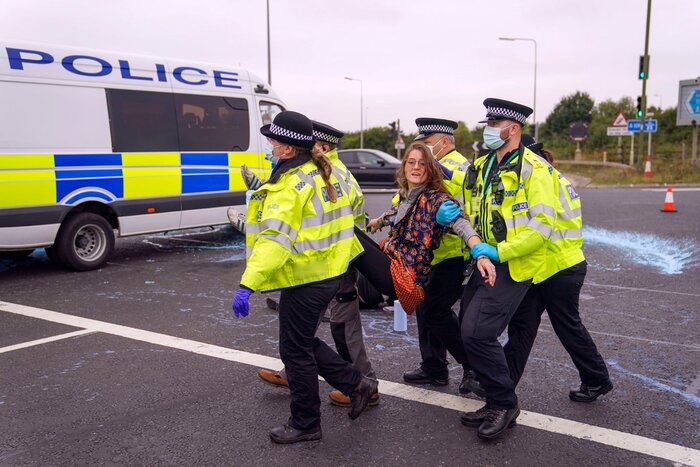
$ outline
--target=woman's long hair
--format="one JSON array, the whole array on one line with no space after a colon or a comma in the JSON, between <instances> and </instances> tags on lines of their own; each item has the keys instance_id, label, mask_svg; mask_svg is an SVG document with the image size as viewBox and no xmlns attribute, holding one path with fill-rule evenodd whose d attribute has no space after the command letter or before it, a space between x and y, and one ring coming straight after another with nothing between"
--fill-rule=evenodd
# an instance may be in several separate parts
<instances>
[{"instance_id":1,"label":"woman's long hair","mask_svg":"<svg viewBox=\"0 0 700 467\"><path fill-rule=\"evenodd\" d=\"M405 175L405 169L410 152L415 150L421 153L426 163L427 178L425 184L425 189L447 193L443 183L444 177L443 173L428 147L423 143L419 141L412 142L405 152L401 164L396 173L396 178L399 188L400 198L405 199L408 193L408 182Z\"/></svg>"},{"instance_id":2,"label":"woman's long hair","mask_svg":"<svg viewBox=\"0 0 700 467\"><path fill-rule=\"evenodd\" d=\"M330 180L333 168L332 164L319 147L315 145L310 149L295 147L297 154L309 153L312 159L324 181L330 201L334 203L337 201L338 196L335 188L332 184Z\"/></svg>"}]
</instances>

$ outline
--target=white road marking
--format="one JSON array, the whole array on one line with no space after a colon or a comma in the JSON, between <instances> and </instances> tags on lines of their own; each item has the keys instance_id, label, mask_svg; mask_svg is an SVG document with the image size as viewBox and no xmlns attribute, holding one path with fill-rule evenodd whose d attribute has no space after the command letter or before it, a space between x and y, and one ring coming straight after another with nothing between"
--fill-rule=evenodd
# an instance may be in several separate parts
<instances>
[{"instance_id":1,"label":"white road marking","mask_svg":"<svg viewBox=\"0 0 700 467\"><path fill-rule=\"evenodd\" d=\"M269 368L281 368L282 364L279 359L181 338L56 312L48 310L4 302L0 302L0 311L2 311L100 332L149 343L254 366ZM549 432L573 437L623 449L688 465L700 466L700 450L678 445L624 432L528 411L523 411L518 419L519 424ZM447 394L380 379L381 392L386 395L437 406L457 411L472 411L480 407L483 403L454 395Z\"/></svg>"},{"instance_id":2,"label":"white road marking","mask_svg":"<svg viewBox=\"0 0 700 467\"><path fill-rule=\"evenodd\" d=\"M43 344L60 340L79 336L93 333L96 331L85 329L81 330L40 339L0 348L0 353L4 353L20 349L26 348Z\"/></svg>"},{"instance_id":3,"label":"white road marking","mask_svg":"<svg viewBox=\"0 0 700 467\"><path fill-rule=\"evenodd\" d=\"M600 284L592 282L586 282L585 285L593 287L609 288L613 289L644 292L670 294L686 296L695 297L700 297L700 294L694 293L679 292L664 290L644 288L629 287L625 286L620 286L604 284Z\"/></svg>"},{"instance_id":4,"label":"white road marking","mask_svg":"<svg viewBox=\"0 0 700 467\"><path fill-rule=\"evenodd\" d=\"M700 350L700 345L677 343L673 342L656 340L650 339L634 336L623 335L611 333L595 331L591 331L589 328L588 333L593 334L600 335L610 337L641 341L649 343L656 344L675 346L683 347L688 348L694 350ZM542 324L542 330L553 333L554 331L551 325Z\"/></svg>"}]
</instances>

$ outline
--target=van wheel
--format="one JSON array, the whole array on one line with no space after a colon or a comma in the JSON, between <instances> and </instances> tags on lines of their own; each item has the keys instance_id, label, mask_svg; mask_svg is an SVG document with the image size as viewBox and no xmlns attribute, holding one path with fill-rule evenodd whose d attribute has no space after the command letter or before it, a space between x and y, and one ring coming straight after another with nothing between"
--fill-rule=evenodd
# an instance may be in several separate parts
<instances>
[{"instance_id":1,"label":"van wheel","mask_svg":"<svg viewBox=\"0 0 700 467\"><path fill-rule=\"evenodd\" d=\"M115 241L112 227L107 220L97 214L87 213L79 213L69 217L61 226L49 257L54 257L58 262L66 267L79 271L84 271L97 269L104 265L113 250Z\"/></svg>"}]
</instances>

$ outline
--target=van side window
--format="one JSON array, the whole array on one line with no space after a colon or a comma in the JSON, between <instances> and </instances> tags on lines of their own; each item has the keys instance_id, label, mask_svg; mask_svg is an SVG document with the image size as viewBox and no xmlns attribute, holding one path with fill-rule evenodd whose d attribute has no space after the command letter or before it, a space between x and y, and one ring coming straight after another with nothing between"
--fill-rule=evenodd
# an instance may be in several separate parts
<instances>
[{"instance_id":1,"label":"van side window","mask_svg":"<svg viewBox=\"0 0 700 467\"><path fill-rule=\"evenodd\" d=\"M108 105L113 152L166 151L178 151L177 125L174 110L173 95L169 93L108 89L106 91Z\"/></svg>"},{"instance_id":2,"label":"van side window","mask_svg":"<svg viewBox=\"0 0 700 467\"><path fill-rule=\"evenodd\" d=\"M249 148L250 138L250 125L247 99L238 98L181 94L175 94L175 105L177 117L181 151L244 151Z\"/></svg>"},{"instance_id":3,"label":"van side window","mask_svg":"<svg viewBox=\"0 0 700 467\"><path fill-rule=\"evenodd\" d=\"M107 96L113 152L185 151L244 151L249 148L250 138L250 122L247 99L238 98L110 89L106 89Z\"/></svg>"},{"instance_id":4,"label":"van side window","mask_svg":"<svg viewBox=\"0 0 700 467\"><path fill-rule=\"evenodd\" d=\"M263 125L271 124L275 116L286 109L277 104L269 102L262 101L260 104L260 112L262 124Z\"/></svg>"}]
</instances>

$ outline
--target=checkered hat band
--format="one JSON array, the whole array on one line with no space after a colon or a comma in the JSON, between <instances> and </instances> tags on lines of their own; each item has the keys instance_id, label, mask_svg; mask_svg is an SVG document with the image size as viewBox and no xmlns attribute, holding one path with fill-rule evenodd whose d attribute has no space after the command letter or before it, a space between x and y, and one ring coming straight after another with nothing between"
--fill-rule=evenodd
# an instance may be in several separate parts
<instances>
[{"instance_id":1,"label":"checkered hat band","mask_svg":"<svg viewBox=\"0 0 700 467\"><path fill-rule=\"evenodd\" d=\"M432 124L428 124L426 125L422 125L418 127L419 133L427 133L425 132L437 133L454 134L454 129L451 127L446 125Z\"/></svg>"},{"instance_id":2,"label":"checkered hat band","mask_svg":"<svg viewBox=\"0 0 700 467\"><path fill-rule=\"evenodd\" d=\"M270 132L276 135L303 141L312 141L314 136L301 134L278 126L276 126L273 122L270 126Z\"/></svg>"},{"instance_id":3,"label":"checkered hat band","mask_svg":"<svg viewBox=\"0 0 700 467\"><path fill-rule=\"evenodd\" d=\"M487 117L502 117L520 122L522 124L524 124L527 118L524 114L515 111L510 109L499 107L487 107Z\"/></svg>"},{"instance_id":4,"label":"checkered hat band","mask_svg":"<svg viewBox=\"0 0 700 467\"><path fill-rule=\"evenodd\" d=\"M317 139L333 144L338 144L340 140L340 138L329 134L314 130L313 134Z\"/></svg>"}]
</instances>

